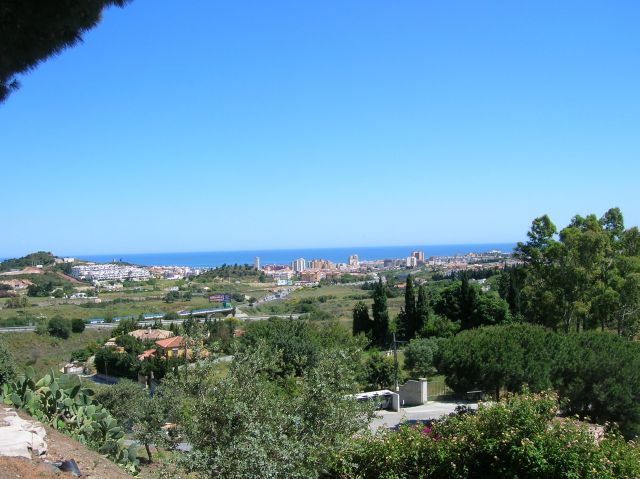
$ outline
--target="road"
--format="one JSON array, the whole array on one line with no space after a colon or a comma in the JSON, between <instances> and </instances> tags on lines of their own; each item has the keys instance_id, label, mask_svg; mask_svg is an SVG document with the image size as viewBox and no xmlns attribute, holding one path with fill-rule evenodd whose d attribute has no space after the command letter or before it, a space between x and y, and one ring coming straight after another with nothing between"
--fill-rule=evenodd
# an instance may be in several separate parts
<instances>
[{"instance_id":1,"label":"road","mask_svg":"<svg viewBox=\"0 0 640 479\"><path fill-rule=\"evenodd\" d=\"M271 317L289 318L298 319L299 315L297 314L285 315L270 315L250 316L236 308L236 317L240 320L244 321L249 320L266 320ZM17 326L15 327L4 327L0 328L0 333L23 333L35 331L36 326ZM120 323L116 322L110 323L86 324L86 329L97 330L106 330L115 328ZM141 328L153 326L156 321L138 321L138 324ZM185 321L181 319L170 321L162 321L163 326L173 324L171 323L181 324ZM204 318L199 320L203 322Z\"/></svg>"}]
</instances>

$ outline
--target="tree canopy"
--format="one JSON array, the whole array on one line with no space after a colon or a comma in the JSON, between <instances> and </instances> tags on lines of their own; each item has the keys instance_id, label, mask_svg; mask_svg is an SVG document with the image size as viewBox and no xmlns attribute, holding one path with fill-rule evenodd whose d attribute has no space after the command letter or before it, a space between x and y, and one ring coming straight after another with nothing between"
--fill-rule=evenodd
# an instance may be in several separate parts
<instances>
[{"instance_id":1,"label":"tree canopy","mask_svg":"<svg viewBox=\"0 0 640 479\"><path fill-rule=\"evenodd\" d=\"M500 293L509 303L512 313L523 315L527 321L567 332L571 329L576 331L592 329L615 329L620 336L633 337L640 331L640 234L637 227L625 229L622 214L618 208L611 208L599 219L593 214L583 217L577 214L566 228L559 231L547 215L535 219L528 234L528 241L517 245L516 256L525 263L521 271L504 272L500 282Z\"/></svg>"},{"instance_id":2,"label":"tree canopy","mask_svg":"<svg viewBox=\"0 0 640 479\"><path fill-rule=\"evenodd\" d=\"M123 6L130 0L85 0L81 2L70 0L60 0L53 2L42 0L4 0L0 9L0 103L7 99L11 92L19 88L19 83L16 76L27 72L49 57L60 53L65 49L73 46L82 41L82 35L99 23L103 10L110 6Z\"/></svg>"}]
</instances>

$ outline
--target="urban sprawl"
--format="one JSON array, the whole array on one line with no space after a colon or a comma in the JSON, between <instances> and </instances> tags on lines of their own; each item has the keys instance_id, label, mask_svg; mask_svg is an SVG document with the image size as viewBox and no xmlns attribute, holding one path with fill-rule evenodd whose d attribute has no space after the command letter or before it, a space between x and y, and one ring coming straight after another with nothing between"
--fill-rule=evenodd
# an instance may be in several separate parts
<instances>
[{"instance_id":1,"label":"urban sprawl","mask_svg":"<svg viewBox=\"0 0 640 479\"><path fill-rule=\"evenodd\" d=\"M261 264L259 256L254 258L254 268L274 280L279 286L299 284L316 284L323 280L338 280L343 274L349 274L355 277L361 276L363 281L372 274L381 271L399 269L410 270L426 266L445 275L451 275L457 272L499 269L514 265L518 262L511 254L495 250L483 253L470 253L463 255L425 257L424 251L413 251L405 258L366 260L360 260L357 254L350 255L345 263L338 263L323 259L311 259L299 258L294 260L289 264ZM154 266L148 267L110 263L106 264L84 263L71 267L71 275L77 279L98 284L127 281L144 281L152 278L173 279L184 279L198 275L210 268L195 268L183 266ZM75 262L74 258L64 258L68 262Z\"/></svg>"}]
</instances>

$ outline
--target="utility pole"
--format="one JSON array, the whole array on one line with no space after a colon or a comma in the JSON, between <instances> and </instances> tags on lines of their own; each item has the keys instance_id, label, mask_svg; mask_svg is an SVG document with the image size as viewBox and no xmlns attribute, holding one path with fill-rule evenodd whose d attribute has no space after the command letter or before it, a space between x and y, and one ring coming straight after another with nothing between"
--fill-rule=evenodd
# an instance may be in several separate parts
<instances>
[{"instance_id":1,"label":"utility pole","mask_svg":"<svg viewBox=\"0 0 640 479\"><path fill-rule=\"evenodd\" d=\"M394 367L394 374L395 388L395 392L397 393L399 392L398 375L398 368L397 347L396 335L394 331L393 334L393 345Z\"/></svg>"},{"instance_id":2,"label":"utility pole","mask_svg":"<svg viewBox=\"0 0 640 479\"><path fill-rule=\"evenodd\" d=\"M392 345L394 358L394 372L395 388L395 392L398 393L399 391L398 373L399 365L398 367L397 349L398 343L404 343L407 341L397 341L395 331L392 334L393 341Z\"/></svg>"}]
</instances>

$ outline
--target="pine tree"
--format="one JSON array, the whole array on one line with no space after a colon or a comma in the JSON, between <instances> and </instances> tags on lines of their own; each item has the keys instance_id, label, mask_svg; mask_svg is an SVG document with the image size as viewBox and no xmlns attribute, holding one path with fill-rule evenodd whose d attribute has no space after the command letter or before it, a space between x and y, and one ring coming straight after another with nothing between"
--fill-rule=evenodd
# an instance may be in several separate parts
<instances>
[{"instance_id":1,"label":"pine tree","mask_svg":"<svg viewBox=\"0 0 640 479\"><path fill-rule=\"evenodd\" d=\"M372 309L373 319L372 338L375 344L382 347L386 347L389 339L389 317L387 305L387 301L386 286L380 278L374 290L373 297L373 304Z\"/></svg>"},{"instance_id":2,"label":"pine tree","mask_svg":"<svg viewBox=\"0 0 640 479\"><path fill-rule=\"evenodd\" d=\"M369 315L368 306L364 302L359 301L355 306L353 310L353 335L355 336L361 333L365 334L369 338L371 337L373 324Z\"/></svg>"}]
</instances>

